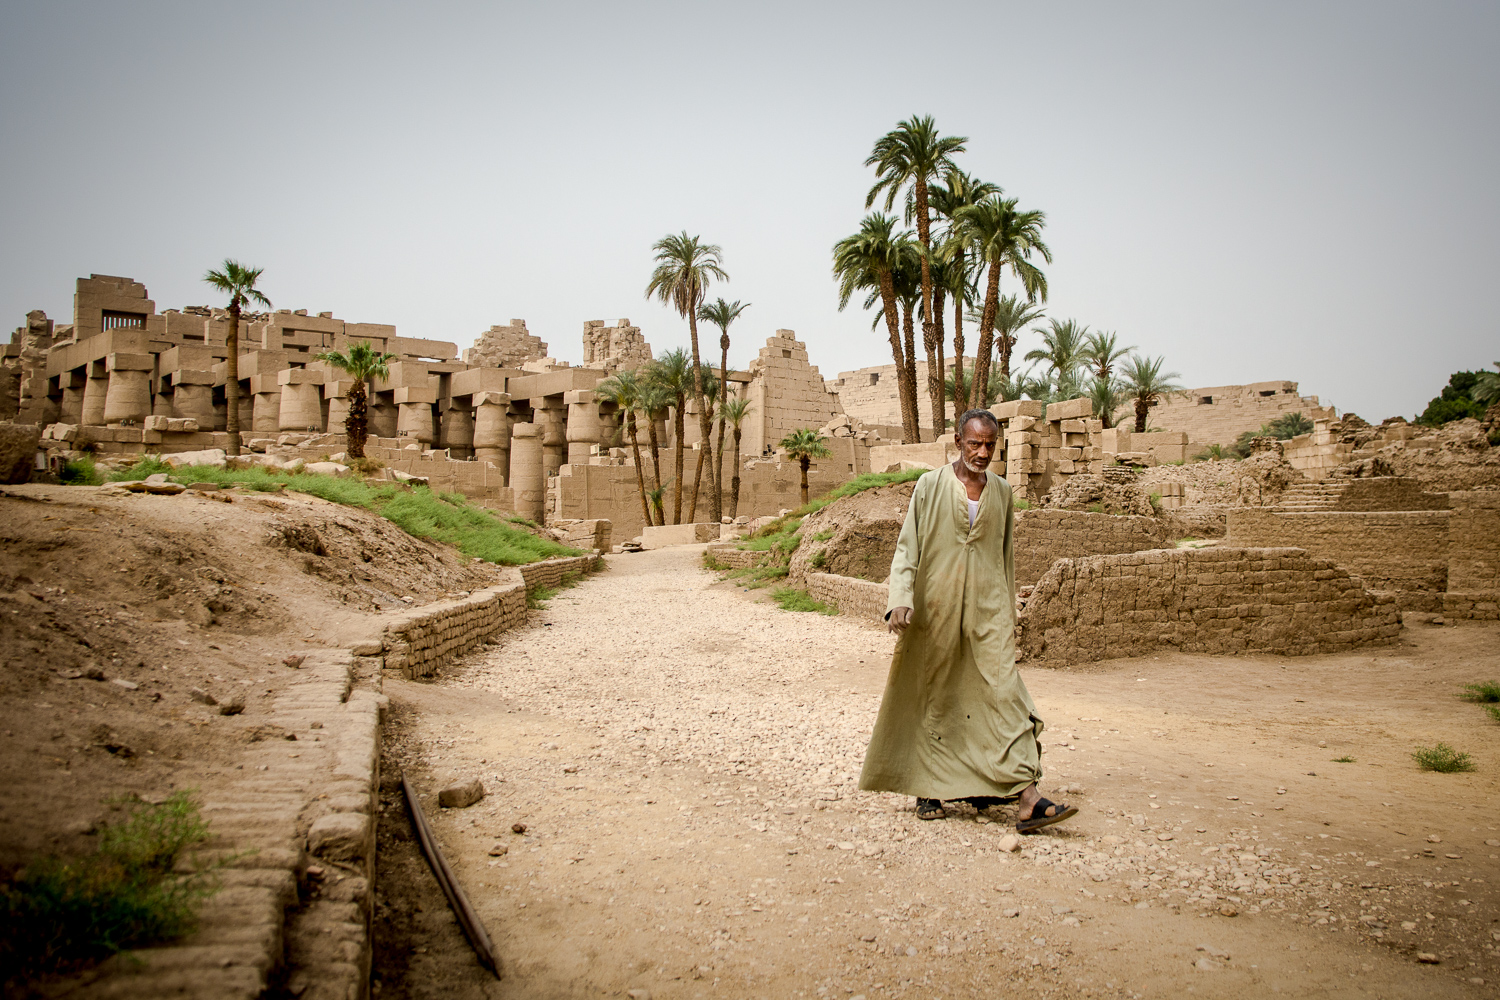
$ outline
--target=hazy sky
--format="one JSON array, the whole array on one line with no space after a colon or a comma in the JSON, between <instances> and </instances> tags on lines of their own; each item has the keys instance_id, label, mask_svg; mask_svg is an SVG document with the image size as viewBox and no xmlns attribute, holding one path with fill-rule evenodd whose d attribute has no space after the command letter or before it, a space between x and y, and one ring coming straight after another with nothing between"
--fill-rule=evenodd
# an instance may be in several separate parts
<instances>
[{"instance_id":1,"label":"hazy sky","mask_svg":"<svg viewBox=\"0 0 1500 1000\"><path fill-rule=\"evenodd\" d=\"M735 329L731 361L742 366L777 327L794 328L825 375L891 361L886 340L856 308L838 313L829 248L859 225L872 173L862 165L874 140L906 116L931 113L945 132L970 137L960 165L1048 215L1050 314L1113 330L1198 386L1280 379L1373 421L1418 411L1454 371L1500 361L1496 322L1500 267L1500 5L1489 3L1002 4L790 3L355 4L6 2L0 9L0 318L9 330L33 307L68 322L74 278L97 271L146 282L159 309L219 302L199 278L227 255L266 268L262 286L277 305L396 325L401 334L470 343L491 324L522 316L560 359L580 359L582 321L630 316L656 349L687 343L684 321L643 298L654 239L683 228L721 246L732 283L711 293L754 303Z\"/></svg>"}]
</instances>

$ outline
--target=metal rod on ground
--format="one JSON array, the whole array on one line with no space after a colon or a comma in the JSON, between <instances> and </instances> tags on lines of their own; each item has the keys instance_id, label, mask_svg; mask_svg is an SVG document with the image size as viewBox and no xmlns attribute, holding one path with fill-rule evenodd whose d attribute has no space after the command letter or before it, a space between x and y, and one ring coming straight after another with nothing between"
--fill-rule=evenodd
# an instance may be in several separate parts
<instances>
[{"instance_id":1,"label":"metal rod on ground","mask_svg":"<svg viewBox=\"0 0 1500 1000\"><path fill-rule=\"evenodd\" d=\"M501 979L501 974L489 937L479 917L470 904L450 869L428 825L414 789L403 774L402 785L405 799L421 849L457 918L464 933L482 964Z\"/></svg>"}]
</instances>

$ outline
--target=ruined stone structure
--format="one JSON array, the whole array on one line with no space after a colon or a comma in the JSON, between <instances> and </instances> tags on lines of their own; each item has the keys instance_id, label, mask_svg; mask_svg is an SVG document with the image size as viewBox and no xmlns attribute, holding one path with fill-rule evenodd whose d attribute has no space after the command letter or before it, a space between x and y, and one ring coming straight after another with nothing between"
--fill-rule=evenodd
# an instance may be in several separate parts
<instances>
[{"instance_id":1,"label":"ruined stone structure","mask_svg":"<svg viewBox=\"0 0 1500 1000\"><path fill-rule=\"evenodd\" d=\"M1250 384L1194 388L1164 398L1149 411L1148 428L1185 434L1198 448L1215 443L1226 446L1233 443L1244 431L1254 431L1285 413L1300 412L1309 420L1330 419L1335 416L1334 408L1321 406L1317 396L1300 396L1296 381L1270 381ZM1114 421L1133 428L1134 412L1132 403L1121 407Z\"/></svg>"},{"instance_id":2,"label":"ruined stone structure","mask_svg":"<svg viewBox=\"0 0 1500 1000\"><path fill-rule=\"evenodd\" d=\"M474 347L463 351L464 363L474 367L519 368L526 362L546 358L548 354L548 345L539 338L529 333L524 319L512 319L508 326L493 325L477 339Z\"/></svg>"}]
</instances>

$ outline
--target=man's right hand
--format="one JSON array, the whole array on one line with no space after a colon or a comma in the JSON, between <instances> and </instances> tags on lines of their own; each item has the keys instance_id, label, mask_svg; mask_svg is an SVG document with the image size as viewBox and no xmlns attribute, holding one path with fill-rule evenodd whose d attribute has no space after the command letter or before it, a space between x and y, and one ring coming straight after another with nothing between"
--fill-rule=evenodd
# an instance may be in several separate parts
<instances>
[{"instance_id":1,"label":"man's right hand","mask_svg":"<svg viewBox=\"0 0 1500 1000\"><path fill-rule=\"evenodd\" d=\"M911 607L899 607L891 610L887 619L888 631L900 635L910 625L913 612Z\"/></svg>"}]
</instances>

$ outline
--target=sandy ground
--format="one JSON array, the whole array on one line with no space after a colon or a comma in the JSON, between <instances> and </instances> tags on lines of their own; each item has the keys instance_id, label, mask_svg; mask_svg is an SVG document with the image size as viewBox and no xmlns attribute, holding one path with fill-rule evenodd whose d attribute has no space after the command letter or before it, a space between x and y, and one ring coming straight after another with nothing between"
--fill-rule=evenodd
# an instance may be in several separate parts
<instances>
[{"instance_id":1,"label":"sandy ground","mask_svg":"<svg viewBox=\"0 0 1500 1000\"><path fill-rule=\"evenodd\" d=\"M558 596L527 625L428 684L385 681L393 703L382 810L375 995L386 997L977 997L981 996L1492 997L1499 977L1500 727L1454 695L1460 684L1498 675L1496 625L1412 626L1401 644L1354 655L1300 658L1163 656L1023 672L1047 724L1044 793L1081 805L1077 820L1002 852L1014 814L918 822L909 799L856 791L855 782L894 641L872 622L785 612L701 569L696 546L611 557L609 570ZM450 860L486 922L505 966L499 983L476 965L415 849L393 782L402 767L418 786ZM1412 748L1441 740L1475 755L1473 774L1424 774L1407 757ZM450 780L482 776L490 794L468 810L438 810L435 791Z\"/></svg>"}]
</instances>

